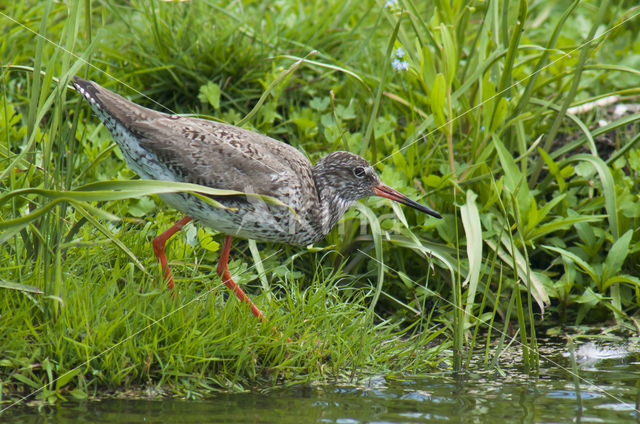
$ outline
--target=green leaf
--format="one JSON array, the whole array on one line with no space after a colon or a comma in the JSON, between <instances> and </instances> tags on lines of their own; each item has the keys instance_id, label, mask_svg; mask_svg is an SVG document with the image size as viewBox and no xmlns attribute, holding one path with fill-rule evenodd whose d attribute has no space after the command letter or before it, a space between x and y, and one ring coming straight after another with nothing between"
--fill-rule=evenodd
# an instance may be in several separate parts
<instances>
[{"instance_id":1,"label":"green leaf","mask_svg":"<svg viewBox=\"0 0 640 424\"><path fill-rule=\"evenodd\" d=\"M500 126L504 124L504 119L506 115L508 108L508 100L504 97L500 97L497 102L496 110L493 118L491 126L489 130L491 132L495 132Z\"/></svg>"},{"instance_id":2,"label":"green leaf","mask_svg":"<svg viewBox=\"0 0 640 424\"><path fill-rule=\"evenodd\" d=\"M527 234L527 239L532 241L553 232L560 230L565 230L577 223L596 222L601 220L607 216L605 215L580 215L578 216L566 217L559 218L545 224L538 226L529 234Z\"/></svg>"},{"instance_id":3,"label":"green leaf","mask_svg":"<svg viewBox=\"0 0 640 424\"><path fill-rule=\"evenodd\" d=\"M558 203L566 198L566 194L564 192L563 194L554 196L551 200L544 205L538 212L538 217L540 221L544 219L549 213L557 204Z\"/></svg>"},{"instance_id":4,"label":"green leaf","mask_svg":"<svg viewBox=\"0 0 640 424\"><path fill-rule=\"evenodd\" d=\"M468 285L465 313L465 321L468 321L468 317L472 316L471 308L473 307L482 263L483 245L482 228L478 209L475 202L477 195L471 190L467 190L466 203L461 208L461 217L467 241L467 253L469 264L469 271L466 279L463 283L463 286Z\"/></svg>"},{"instance_id":5,"label":"green leaf","mask_svg":"<svg viewBox=\"0 0 640 424\"><path fill-rule=\"evenodd\" d=\"M548 153L539 147L538 152L544 161L548 168L550 173L554 176L558 184L559 191L564 192L566 188L566 183L564 179L561 175L559 167L548 154Z\"/></svg>"},{"instance_id":6,"label":"green leaf","mask_svg":"<svg viewBox=\"0 0 640 424\"><path fill-rule=\"evenodd\" d=\"M542 311L550 302L549 295L545 287L544 280L541 276L543 274L532 271L523 254L516 247L512 245L508 236L504 233L501 239L501 243L504 249L497 245L493 240L487 239L485 241L493 250L497 252L503 262L508 266L513 267L514 261L516 270L513 270L518 276L523 285L527 287L528 280L532 288L531 293Z\"/></svg>"},{"instance_id":7,"label":"green leaf","mask_svg":"<svg viewBox=\"0 0 640 424\"><path fill-rule=\"evenodd\" d=\"M351 120L356 118L356 115L353 108L353 106L351 103L346 107L342 105L337 105L336 108L336 114L340 119L345 120Z\"/></svg>"},{"instance_id":8,"label":"green leaf","mask_svg":"<svg viewBox=\"0 0 640 424\"><path fill-rule=\"evenodd\" d=\"M585 304L591 307L595 306L600 302L604 300L604 296L596 293L590 288L586 288L582 295L581 295L574 300L580 304Z\"/></svg>"},{"instance_id":9,"label":"green leaf","mask_svg":"<svg viewBox=\"0 0 640 424\"><path fill-rule=\"evenodd\" d=\"M591 226L584 222L578 222L574 224L574 225L580 239L584 244L592 246L596 244L597 240L596 239L595 232ZM575 211L573 213L574 215L570 215L575 217Z\"/></svg>"},{"instance_id":10,"label":"green leaf","mask_svg":"<svg viewBox=\"0 0 640 424\"><path fill-rule=\"evenodd\" d=\"M620 209L625 217L630 218L636 218L640 217L640 203L636 197L638 196L627 195L625 198L621 199L619 203Z\"/></svg>"},{"instance_id":11,"label":"green leaf","mask_svg":"<svg viewBox=\"0 0 640 424\"><path fill-rule=\"evenodd\" d=\"M73 398L79 400L83 400L88 398L88 396L85 392L78 388L75 388L69 392Z\"/></svg>"},{"instance_id":12,"label":"green leaf","mask_svg":"<svg viewBox=\"0 0 640 424\"><path fill-rule=\"evenodd\" d=\"M318 124L314 121L305 117L298 117L291 120L297 127L299 129L303 131L312 129L313 128Z\"/></svg>"},{"instance_id":13,"label":"green leaf","mask_svg":"<svg viewBox=\"0 0 640 424\"><path fill-rule=\"evenodd\" d=\"M445 78L442 73L438 73L435 78L431 93L430 100L430 104L433 115L434 113L435 122L438 127L445 125L446 121L444 112L445 108L446 86Z\"/></svg>"},{"instance_id":14,"label":"green leaf","mask_svg":"<svg viewBox=\"0 0 640 424\"><path fill-rule=\"evenodd\" d=\"M330 97L313 97L309 102L309 106L319 112L322 112L326 110L329 105L330 101Z\"/></svg>"},{"instance_id":15,"label":"green leaf","mask_svg":"<svg viewBox=\"0 0 640 424\"><path fill-rule=\"evenodd\" d=\"M455 76L458 60L458 55L456 45L453 38L444 23L441 23L439 28L443 47L442 53L443 57L443 63L447 66L445 68L447 87L450 87Z\"/></svg>"},{"instance_id":16,"label":"green leaf","mask_svg":"<svg viewBox=\"0 0 640 424\"><path fill-rule=\"evenodd\" d=\"M155 209L156 205L152 197L144 197L139 199L131 205L128 209L128 213L132 216L140 218L146 215Z\"/></svg>"},{"instance_id":17,"label":"green leaf","mask_svg":"<svg viewBox=\"0 0 640 424\"><path fill-rule=\"evenodd\" d=\"M259 253L256 241L249 238L248 243L250 250L254 263L255 268L257 272L263 288L263 291L267 294L267 298L271 300L271 288L266 276L262 259Z\"/></svg>"},{"instance_id":18,"label":"green leaf","mask_svg":"<svg viewBox=\"0 0 640 424\"><path fill-rule=\"evenodd\" d=\"M623 236L616 240L608 253L604 263L602 280L605 281L619 273L623 264L629 253L629 244L634 231L630 228Z\"/></svg>"},{"instance_id":19,"label":"green leaf","mask_svg":"<svg viewBox=\"0 0 640 424\"><path fill-rule=\"evenodd\" d=\"M35 389L41 389L41 385L40 384L21 374L13 374L13 378L21 382L22 383L27 385Z\"/></svg>"},{"instance_id":20,"label":"green leaf","mask_svg":"<svg viewBox=\"0 0 640 424\"><path fill-rule=\"evenodd\" d=\"M594 282L599 285L600 279L595 269L592 267L581 258L575 254L569 251L560 248L547 245L542 245L543 248L547 249L560 254L567 258L571 260L577 265L586 273L587 273Z\"/></svg>"},{"instance_id":21,"label":"green leaf","mask_svg":"<svg viewBox=\"0 0 640 424\"><path fill-rule=\"evenodd\" d=\"M213 206L225 208L222 204L205 195L215 196L244 195L256 197L268 204L272 204L288 208L291 213L295 215L295 211L289 206L277 199L270 196L247 193L231 190L221 190L195 184L153 180L133 180L129 181L104 181L87 184L70 191L62 191L33 188L14 190L0 197L0 205L17 196L40 195L53 200L42 207L24 216L0 222L0 230L10 230L21 227L38 218L50 210L57 204L64 201L76 202L78 205L82 202L118 200L139 197L152 194L187 192ZM85 202L85 208L90 208Z\"/></svg>"},{"instance_id":22,"label":"green leaf","mask_svg":"<svg viewBox=\"0 0 640 424\"><path fill-rule=\"evenodd\" d=\"M425 44L422 49L422 54L420 62L420 67L423 80L427 87L431 87L433 85L437 72L435 66L436 61L433 59L433 55L429 46Z\"/></svg>"},{"instance_id":23,"label":"green leaf","mask_svg":"<svg viewBox=\"0 0 640 424\"><path fill-rule=\"evenodd\" d=\"M56 391L58 391L79 374L81 373L80 367L69 371L61 375L56 381Z\"/></svg>"},{"instance_id":24,"label":"green leaf","mask_svg":"<svg viewBox=\"0 0 640 424\"><path fill-rule=\"evenodd\" d=\"M619 225L617 217L617 204L614 180L612 175L609 169L603 160L598 157L586 154L579 154L571 157L567 160L568 162L579 161L585 161L590 163L598 172L602 185L602 190L605 200L605 208L607 212L610 226L614 240L619 239Z\"/></svg>"},{"instance_id":25,"label":"green leaf","mask_svg":"<svg viewBox=\"0 0 640 424\"><path fill-rule=\"evenodd\" d=\"M34 286L18 283L11 282L2 280L0 280L0 288L15 290L25 292L37 294L44 294L44 292L38 288Z\"/></svg>"},{"instance_id":26,"label":"green leaf","mask_svg":"<svg viewBox=\"0 0 640 424\"><path fill-rule=\"evenodd\" d=\"M529 211L531 198L528 186L525 179L522 175L519 168L516 164L511 153L507 150L502 142L495 134L492 139L500 160L504 172L505 186L509 191L511 193L516 196L517 202L522 215Z\"/></svg>"},{"instance_id":27,"label":"green leaf","mask_svg":"<svg viewBox=\"0 0 640 424\"><path fill-rule=\"evenodd\" d=\"M623 274L625 275L620 275L612 277L608 279L604 282L602 286L603 290L608 289L611 285L615 284L624 283L630 284L640 288L640 278L629 275Z\"/></svg>"},{"instance_id":28,"label":"green leaf","mask_svg":"<svg viewBox=\"0 0 640 424\"><path fill-rule=\"evenodd\" d=\"M219 251L220 247L219 243L215 241L212 234L208 232L208 229L202 228L198 228L197 231L199 246L211 252L215 252Z\"/></svg>"},{"instance_id":29,"label":"green leaf","mask_svg":"<svg viewBox=\"0 0 640 424\"><path fill-rule=\"evenodd\" d=\"M214 109L218 110L220 106L220 102L221 90L219 86L210 80L207 84L200 87L198 98L202 103L207 103L211 105Z\"/></svg>"}]
</instances>

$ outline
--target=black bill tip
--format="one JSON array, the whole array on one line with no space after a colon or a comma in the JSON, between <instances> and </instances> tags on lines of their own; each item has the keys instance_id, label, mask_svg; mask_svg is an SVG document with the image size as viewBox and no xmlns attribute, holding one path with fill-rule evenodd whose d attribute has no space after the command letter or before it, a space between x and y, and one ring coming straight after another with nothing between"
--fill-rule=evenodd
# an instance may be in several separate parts
<instances>
[{"instance_id":1,"label":"black bill tip","mask_svg":"<svg viewBox=\"0 0 640 424\"><path fill-rule=\"evenodd\" d=\"M387 198L400 203L411 207L422 212L439 219L442 219L442 215L436 211L428 207L414 201L403 194L390 187L381 183L373 188L376 195Z\"/></svg>"}]
</instances>

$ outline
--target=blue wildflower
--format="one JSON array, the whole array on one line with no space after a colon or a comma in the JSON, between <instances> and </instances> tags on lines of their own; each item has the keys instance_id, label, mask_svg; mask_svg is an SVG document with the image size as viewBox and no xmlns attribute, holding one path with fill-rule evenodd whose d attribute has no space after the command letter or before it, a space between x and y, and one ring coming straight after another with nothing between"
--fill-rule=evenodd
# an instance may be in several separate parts
<instances>
[{"instance_id":1,"label":"blue wildflower","mask_svg":"<svg viewBox=\"0 0 640 424\"><path fill-rule=\"evenodd\" d=\"M398 47L396 51L396 55L398 58L402 58L404 56L404 52L402 48L403 47Z\"/></svg>"},{"instance_id":2,"label":"blue wildflower","mask_svg":"<svg viewBox=\"0 0 640 424\"><path fill-rule=\"evenodd\" d=\"M396 6L397 6L397 0L387 0L384 7L387 8L392 8Z\"/></svg>"},{"instance_id":3,"label":"blue wildflower","mask_svg":"<svg viewBox=\"0 0 640 424\"><path fill-rule=\"evenodd\" d=\"M395 58L392 63L392 67L397 71L408 70L409 64L407 61L401 61L397 58Z\"/></svg>"}]
</instances>

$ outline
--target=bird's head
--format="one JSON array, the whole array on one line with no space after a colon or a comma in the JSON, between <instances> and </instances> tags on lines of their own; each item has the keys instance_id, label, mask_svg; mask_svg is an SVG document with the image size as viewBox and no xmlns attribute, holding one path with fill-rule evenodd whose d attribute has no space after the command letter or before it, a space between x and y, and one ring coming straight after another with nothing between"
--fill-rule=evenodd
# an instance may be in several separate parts
<instances>
[{"instance_id":1,"label":"bird's head","mask_svg":"<svg viewBox=\"0 0 640 424\"><path fill-rule=\"evenodd\" d=\"M392 188L382 183L372 166L362 157L346 151L337 151L326 156L316 163L314 167L314 176L322 183L323 187L338 198L333 201L339 201L349 205L360 199L371 196L381 196L406 205L437 218L443 218L440 214L434 210L418 203Z\"/></svg>"}]
</instances>

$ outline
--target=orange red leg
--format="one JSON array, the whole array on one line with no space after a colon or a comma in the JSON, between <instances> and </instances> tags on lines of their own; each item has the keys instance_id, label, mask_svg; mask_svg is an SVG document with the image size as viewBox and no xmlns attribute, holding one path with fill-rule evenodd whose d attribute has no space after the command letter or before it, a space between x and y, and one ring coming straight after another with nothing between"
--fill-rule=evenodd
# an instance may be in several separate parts
<instances>
[{"instance_id":1,"label":"orange red leg","mask_svg":"<svg viewBox=\"0 0 640 424\"><path fill-rule=\"evenodd\" d=\"M252 313L256 317L261 321L265 321L265 317L261 312L236 283L232 280L231 275L228 269L228 262L232 239L228 234L225 238L221 254L217 268L217 273L221 278L223 282L240 300L240 301L249 305Z\"/></svg>"},{"instance_id":2,"label":"orange red leg","mask_svg":"<svg viewBox=\"0 0 640 424\"><path fill-rule=\"evenodd\" d=\"M231 275L228 269L228 262L232 239L232 236L226 236L224 242L223 247L217 268L217 273L221 278L223 282L240 300L240 301L249 305L252 313L261 321L265 321L265 317L261 312L237 284L232 280ZM174 286L174 282L167 260L165 252L165 245L168 239L185 226L185 225L193 219L189 216L185 216L168 229L156 237L153 241L153 246L154 252L160 263L169 289L173 290Z\"/></svg>"},{"instance_id":3,"label":"orange red leg","mask_svg":"<svg viewBox=\"0 0 640 424\"><path fill-rule=\"evenodd\" d=\"M193 219L187 215L174 224L173 226L156 237L153 241L153 248L156 256L160 262L162 270L164 271L164 276L170 290L173 290L174 286L173 278L169 267L167 261L165 253L165 247L166 241Z\"/></svg>"}]
</instances>

